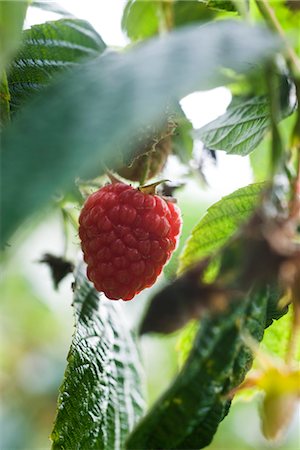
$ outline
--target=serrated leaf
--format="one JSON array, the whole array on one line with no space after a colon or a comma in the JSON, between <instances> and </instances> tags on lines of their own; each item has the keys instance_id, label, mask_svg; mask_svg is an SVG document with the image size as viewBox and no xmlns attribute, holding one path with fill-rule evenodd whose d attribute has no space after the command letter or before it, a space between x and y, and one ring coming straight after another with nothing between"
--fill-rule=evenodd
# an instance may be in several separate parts
<instances>
[{"instance_id":1,"label":"serrated leaf","mask_svg":"<svg viewBox=\"0 0 300 450\"><path fill-rule=\"evenodd\" d=\"M248 333L259 342L262 338L264 329L266 325L267 309L269 301L274 301L273 296L278 300L278 294L265 287L261 292L252 291L241 303L233 305L230 311L217 315L207 315L202 321L191 352L187 361L172 385L153 407L138 425L129 438L127 445L128 449L140 448L144 450L162 448L166 449L203 448L210 443L220 421L224 418L228 411L231 402L225 397L229 391L241 383L252 362L252 355L250 350L244 346L240 333Z\"/></svg>"},{"instance_id":2,"label":"serrated leaf","mask_svg":"<svg viewBox=\"0 0 300 450\"><path fill-rule=\"evenodd\" d=\"M258 144L262 140L269 128L269 105L266 97L255 97L238 105L229 107L225 114L196 131L195 134L204 144L208 148L214 150L222 150L229 154L235 154L245 156L255 149Z\"/></svg>"},{"instance_id":3,"label":"serrated leaf","mask_svg":"<svg viewBox=\"0 0 300 450\"><path fill-rule=\"evenodd\" d=\"M162 38L153 39L123 54L101 56L92 62L83 63L51 85L19 112L12 124L2 135L2 223L1 239L5 242L18 225L29 215L46 204L57 190L70 188L76 176L86 177L97 169L102 170L104 160L109 159L118 148L128 155L135 143L141 128L161 123L170 99L179 99L198 89L208 89L223 84L228 79L220 67L226 67L239 72L247 72L251 63L268 59L278 48L280 42L266 30L250 27L241 22L224 21L178 30ZM208 44L199 47L199 43L205 40ZM22 201L20 201L20 186L22 190ZM226 52L222 51L226 40Z\"/></svg>"},{"instance_id":4,"label":"serrated leaf","mask_svg":"<svg viewBox=\"0 0 300 450\"><path fill-rule=\"evenodd\" d=\"M106 46L102 39L90 24L86 21L75 19L60 19L60 20L48 22L34 26L30 29L23 32L23 40L22 47L9 69L8 76L8 80L11 97L10 105L13 112L16 110L35 93L39 91L47 85L52 82L55 76L70 69L83 60L97 57L105 50Z\"/></svg>"},{"instance_id":5,"label":"serrated leaf","mask_svg":"<svg viewBox=\"0 0 300 450\"><path fill-rule=\"evenodd\" d=\"M63 383L60 389L58 404L57 416L51 437L53 442L53 449L120 450L128 433L142 414L144 403L142 393L140 373L141 364L135 341L124 322L121 305L101 298L86 278L84 274L84 267L77 272L75 279L76 284L73 305L75 309L75 330L70 350L68 356L68 363Z\"/></svg>"},{"instance_id":6,"label":"serrated leaf","mask_svg":"<svg viewBox=\"0 0 300 450\"><path fill-rule=\"evenodd\" d=\"M222 247L227 240L232 237L240 225L248 219L258 203L259 198L265 183L255 183L239 189L224 197L219 201L211 206L203 217L194 229L183 250L180 259L179 272L182 272L195 263Z\"/></svg>"}]
</instances>

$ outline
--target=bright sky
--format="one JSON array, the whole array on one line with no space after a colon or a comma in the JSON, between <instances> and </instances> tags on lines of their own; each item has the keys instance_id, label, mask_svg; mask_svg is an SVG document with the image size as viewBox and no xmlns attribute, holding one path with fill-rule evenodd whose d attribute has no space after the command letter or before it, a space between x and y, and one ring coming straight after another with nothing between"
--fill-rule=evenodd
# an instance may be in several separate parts
<instances>
[{"instance_id":1,"label":"bright sky","mask_svg":"<svg viewBox=\"0 0 300 450\"><path fill-rule=\"evenodd\" d=\"M101 36L106 43L111 46L122 47L128 43L128 40L121 30L121 19L123 10L126 0L114 0L112 5L112 0L61 0L56 3L58 3L78 18L86 20L91 23ZM218 197L231 192L236 189L249 183L252 181L252 174L248 158L228 155L223 152L218 152L218 156L219 164L217 168L209 165L206 169L206 177L212 189ZM231 94L225 87L220 87L209 91L193 93L182 100L182 107L196 129L211 121L224 113L231 100ZM43 11L36 8L30 8L26 20L26 27L49 20L55 20L61 18L55 14Z\"/></svg>"}]
</instances>

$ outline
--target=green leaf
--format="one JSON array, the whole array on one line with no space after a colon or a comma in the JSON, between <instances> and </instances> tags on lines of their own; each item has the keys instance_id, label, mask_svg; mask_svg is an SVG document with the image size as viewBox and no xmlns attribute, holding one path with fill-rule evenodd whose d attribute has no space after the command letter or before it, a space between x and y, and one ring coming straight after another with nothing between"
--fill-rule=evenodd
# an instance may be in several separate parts
<instances>
[{"instance_id":1,"label":"green leaf","mask_svg":"<svg viewBox=\"0 0 300 450\"><path fill-rule=\"evenodd\" d=\"M28 4L28 1L24 0L20 1L8 1L0 0L0 53L1 57L0 66L0 74L4 70L6 66L10 61L18 47L21 39L22 28L26 13Z\"/></svg>"},{"instance_id":2,"label":"green leaf","mask_svg":"<svg viewBox=\"0 0 300 450\"><path fill-rule=\"evenodd\" d=\"M254 61L264 61L278 49L279 41L266 30L254 28L239 22L225 21L178 30L162 38L154 39L123 54L106 54L91 62L83 63L46 89L16 115L15 120L2 135L2 230L1 237L4 242L26 217L46 204L57 190L70 188L76 176L89 176L91 171L102 170L103 159L112 157L116 150L121 148L125 154L130 152L138 138L141 128L161 123L171 99L179 99L198 89L207 89L224 84L228 78L219 68L227 67L240 72L246 72ZM205 40L208 44L199 47L199 43ZM223 51L225 41L227 51Z\"/></svg>"},{"instance_id":3,"label":"green leaf","mask_svg":"<svg viewBox=\"0 0 300 450\"><path fill-rule=\"evenodd\" d=\"M219 423L228 412L230 402L226 398L227 393L242 382L246 373L250 369L253 358L250 350L245 347L241 338L241 332L249 334L258 341L262 339L266 321L268 303L274 295L278 302L278 294L265 287L261 292L252 292L240 304L233 304L231 310L219 315L208 315L202 320L191 352L184 366L172 385L156 403L138 425L129 438L126 449L197 449L205 447L210 443Z\"/></svg>"},{"instance_id":4,"label":"green leaf","mask_svg":"<svg viewBox=\"0 0 300 450\"><path fill-rule=\"evenodd\" d=\"M242 223L246 221L257 206L260 195L265 183L255 183L239 189L224 197L209 208L204 216L196 226L186 244L181 255L180 260L179 273L185 270L196 262L211 254L222 247L227 240L232 237Z\"/></svg>"},{"instance_id":5,"label":"green leaf","mask_svg":"<svg viewBox=\"0 0 300 450\"><path fill-rule=\"evenodd\" d=\"M30 7L38 8L46 11L61 15L61 16L68 17L74 17L69 11L64 8L58 3L52 1L50 2L46 0L47 1L32 1L30 5Z\"/></svg>"},{"instance_id":6,"label":"green leaf","mask_svg":"<svg viewBox=\"0 0 300 450\"><path fill-rule=\"evenodd\" d=\"M283 359L285 358L288 347L293 317L293 309L294 308L290 307L288 313L286 314L278 320L274 321L270 327L266 331L262 343L262 348L268 352L278 357ZM295 359L300 362L300 340L298 336L298 342Z\"/></svg>"},{"instance_id":7,"label":"green leaf","mask_svg":"<svg viewBox=\"0 0 300 450\"><path fill-rule=\"evenodd\" d=\"M9 105L10 95L8 87L6 72L3 69L2 73L2 77L0 72L0 129L9 121L10 117L10 109Z\"/></svg>"},{"instance_id":8,"label":"green leaf","mask_svg":"<svg viewBox=\"0 0 300 450\"><path fill-rule=\"evenodd\" d=\"M97 57L105 50L106 46L100 37L90 24L82 20L74 19L63 19L55 21L48 22L34 26L30 29L23 32L23 41L21 49L9 69L8 80L11 97L11 109L14 111L34 94L52 82L55 76L72 68L83 60Z\"/></svg>"},{"instance_id":9,"label":"green leaf","mask_svg":"<svg viewBox=\"0 0 300 450\"><path fill-rule=\"evenodd\" d=\"M201 0L204 1L207 5L208 7L232 12L236 12L236 8L233 1L227 0Z\"/></svg>"},{"instance_id":10,"label":"green leaf","mask_svg":"<svg viewBox=\"0 0 300 450\"><path fill-rule=\"evenodd\" d=\"M141 391L140 369L141 365L135 341L124 322L120 304L103 299L99 295L87 280L81 267L75 278L75 289L73 305L75 309L75 330L70 350L68 356L68 362L63 383L60 389L57 414L53 432L51 436L53 443L53 449L59 449L120 450L128 433L142 414L144 403Z\"/></svg>"},{"instance_id":11,"label":"green leaf","mask_svg":"<svg viewBox=\"0 0 300 450\"><path fill-rule=\"evenodd\" d=\"M160 2L156 0L151 1L129 0L124 10L122 20L122 29L131 40L145 39L153 36L171 25L174 28L198 22L206 22L211 20L224 9L228 17L228 11L235 11L231 1L222 1L219 6L214 2L210 0L176 0L170 5L166 2ZM168 5L170 9L171 19L171 23L166 25L167 18L165 16Z\"/></svg>"},{"instance_id":12,"label":"green leaf","mask_svg":"<svg viewBox=\"0 0 300 450\"><path fill-rule=\"evenodd\" d=\"M150 0L146 1L141 1L129 0L127 3L123 13L121 25L123 30L131 40L145 39L157 34L159 26L159 20L158 16L159 6L159 2Z\"/></svg>"},{"instance_id":13,"label":"green leaf","mask_svg":"<svg viewBox=\"0 0 300 450\"><path fill-rule=\"evenodd\" d=\"M172 139L172 152L177 155L182 162L186 164L189 162L192 157L193 145L193 139L192 135L193 127L191 123L185 115L180 105L178 103L176 110L175 121L178 126Z\"/></svg>"},{"instance_id":14,"label":"green leaf","mask_svg":"<svg viewBox=\"0 0 300 450\"><path fill-rule=\"evenodd\" d=\"M222 150L229 154L235 154L245 156L255 149L268 131L270 122L268 101L266 97L255 97L237 105L229 106L228 110L221 116L215 120L209 123L195 132L196 136L204 143L205 147L214 150Z\"/></svg>"}]
</instances>

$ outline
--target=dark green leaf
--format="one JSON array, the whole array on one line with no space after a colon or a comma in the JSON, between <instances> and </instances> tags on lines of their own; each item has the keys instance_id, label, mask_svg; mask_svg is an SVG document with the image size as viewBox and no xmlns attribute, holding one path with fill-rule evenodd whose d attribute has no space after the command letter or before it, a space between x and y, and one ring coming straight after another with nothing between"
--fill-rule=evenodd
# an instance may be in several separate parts
<instances>
[{"instance_id":1,"label":"dark green leaf","mask_svg":"<svg viewBox=\"0 0 300 450\"><path fill-rule=\"evenodd\" d=\"M70 350L68 356L68 364L60 391L56 421L51 437L53 442L53 449L120 450L128 433L142 414L144 403L141 391L140 368L140 362L136 344L123 319L123 314L120 310L121 305L101 298L86 279L82 269L77 273L73 305L75 309L75 330Z\"/></svg>"},{"instance_id":2,"label":"dark green leaf","mask_svg":"<svg viewBox=\"0 0 300 450\"><path fill-rule=\"evenodd\" d=\"M204 1L207 5L208 7L232 12L236 11L236 8L233 1L227 0L201 0Z\"/></svg>"},{"instance_id":3,"label":"dark green leaf","mask_svg":"<svg viewBox=\"0 0 300 450\"><path fill-rule=\"evenodd\" d=\"M84 59L96 58L105 50L106 46L100 37L89 23L76 19L62 19L56 21L48 22L34 26L30 29L23 32L23 43L20 51L10 67L8 79L11 97L11 108L13 112L23 103L34 94L48 84L51 83L56 75L72 68Z\"/></svg>"},{"instance_id":4,"label":"dark green leaf","mask_svg":"<svg viewBox=\"0 0 300 450\"><path fill-rule=\"evenodd\" d=\"M17 115L12 125L3 133L2 178L3 189L1 198L2 224L1 238L5 241L24 218L48 202L57 189L69 188L76 176L89 176L92 170L102 170L103 159L113 155L116 148L121 148L128 154L136 142L141 128L161 123L170 99L179 99L197 89L208 89L225 83L227 79L220 67L228 67L239 72L246 72L253 61L264 61L278 48L278 41L265 30L247 26L239 22L226 20L202 26L183 28L162 38L154 39L122 55L108 54L74 68L72 72L47 88ZM207 44L199 47L199 42L206 40Z\"/></svg>"},{"instance_id":5,"label":"dark green leaf","mask_svg":"<svg viewBox=\"0 0 300 450\"><path fill-rule=\"evenodd\" d=\"M257 183L239 189L224 197L219 201L208 208L207 212L194 229L181 254L179 271L181 272L185 270L196 262L211 254L222 247L227 240L232 237L240 225L248 219L258 204L259 197L264 186L264 183Z\"/></svg>"},{"instance_id":6,"label":"dark green leaf","mask_svg":"<svg viewBox=\"0 0 300 450\"><path fill-rule=\"evenodd\" d=\"M252 362L252 353L243 343L240 333L249 334L258 341L262 339L265 326L268 302L273 300L273 295L278 302L278 294L265 288L260 292L253 292L240 303L232 305L231 310L219 315L208 315L202 320L190 355L184 366L172 385L142 420L129 438L127 445L127 449L197 449L205 447L210 443L219 423L227 414L230 403L226 398L226 394L232 389L241 383Z\"/></svg>"}]
</instances>

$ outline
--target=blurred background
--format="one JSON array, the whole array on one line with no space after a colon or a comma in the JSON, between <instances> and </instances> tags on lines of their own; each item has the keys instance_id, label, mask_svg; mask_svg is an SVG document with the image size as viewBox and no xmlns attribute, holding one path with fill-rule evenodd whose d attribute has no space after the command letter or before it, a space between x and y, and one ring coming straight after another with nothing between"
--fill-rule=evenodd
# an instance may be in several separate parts
<instances>
[{"instance_id":1,"label":"blurred background","mask_svg":"<svg viewBox=\"0 0 300 450\"><path fill-rule=\"evenodd\" d=\"M0 349L1 367L0 376L1 402L0 422L1 450L24 449L50 449L49 436L55 416L57 396L66 365L66 358L71 341L73 329L71 275L67 276L55 291L48 266L38 262L47 251L55 255L64 255L74 260L80 251L78 237L72 227L68 227L68 239L66 244L64 221L60 211L55 211L50 206L46 217L37 215L25 224L11 240L10 259L5 262L0 283L1 298L0 311ZM186 178L185 169L175 158L168 163L163 176L175 182L181 182L185 185L175 193L182 212L184 225L179 248L154 287L146 290L129 303L123 305L124 314L132 326L136 325L148 299L155 290L159 289L176 270L178 254L191 230L205 212L208 206L234 190L249 183L254 179L248 157L229 156L219 151L217 164L208 161L203 169L208 184L196 172L193 180ZM236 400L228 417L221 424L213 443L207 448L219 450L234 449L238 450L265 449L271 447L261 435L258 411L259 395L250 401ZM145 365L148 400L151 405L179 370L182 358L180 348L184 331L167 337L143 337L141 343L142 356ZM109 46L122 47L129 43L121 30L121 18L125 0L115 0L112 9L110 1L72 1L62 0L58 2L77 17L89 21ZM211 91L194 93L182 100L181 105L195 127L200 127L224 113L231 99L231 93L225 88L219 88ZM275 447L284 450L299 448L299 422L297 416L286 438ZM30 8L26 20L25 27L48 20L56 20L60 16L35 8ZM195 160L201 152L201 143L195 145Z\"/></svg>"}]
</instances>

